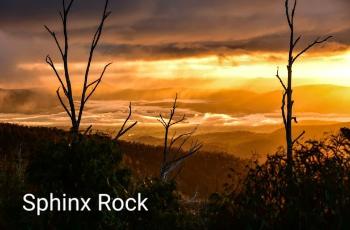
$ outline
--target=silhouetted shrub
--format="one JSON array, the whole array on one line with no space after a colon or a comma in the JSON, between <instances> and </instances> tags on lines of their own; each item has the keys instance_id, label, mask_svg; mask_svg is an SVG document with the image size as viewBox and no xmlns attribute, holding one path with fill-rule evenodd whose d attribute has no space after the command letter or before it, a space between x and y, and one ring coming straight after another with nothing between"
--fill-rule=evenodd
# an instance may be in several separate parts
<instances>
[{"instance_id":1,"label":"silhouetted shrub","mask_svg":"<svg viewBox=\"0 0 350 230\"><path fill-rule=\"evenodd\" d=\"M229 197L224 194L214 193L209 198L201 211L200 216L205 224L206 229L220 229L225 230L236 229L237 224L234 220L235 210L235 205L233 201Z\"/></svg>"},{"instance_id":2,"label":"silhouetted shrub","mask_svg":"<svg viewBox=\"0 0 350 230\"><path fill-rule=\"evenodd\" d=\"M25 224L25 220L28 216L20 212L22 208L22 198L25 191L24 174L21 161L15 161L15 159L2 159L1 163L0 172L0 229L21 229Z\"/></svg>"},{"instance_id":3,"label":"silhouetted shrub","mask_svg":"<svg viewBox=\"0 0 350 230\"><path fill-rule=\"evenodd\" d=\"M110 227L120 227L124 224L123 219L124 212L97 211L98 194L108 194L112 197L118 197L125 198L127 195L131 178L130 171L121 166L122 155L119 151L117 146L111 139L101 136L97 135L83 138L77 143L71 144L64 140L57 142L49 142L43 145L30 163L27 170L27 181L34 195L48 198L51 192L57 197L62 197L62 193L69 197L78 197L91 198L90 206L93 210L90 212L46 212L40 217L36 217L34 212L32 216L35 228L39 228L46 229L53 226L60 229L107 229Z\"/></svg>"},{"instance_id":4,"label":"silhouetted shrub","mask_svg":"<svg viewBox=\"0 0 350 230\"><path fill-rule=\"evenodd\" d=\"M0 132L3 137L1 149L0 174L0 229L169 229L169 225L173 229L198 229L198 217L183 207L183 200L178 193L174 182L162 182L158 180L150 180L138 179L142 182L131 181L130 171L123 167L120 145L115 143L109 138L100 134L86 137L74 145L70 145L68 139L68 133L54 129L26 127L11 125L0 125ZM48 197L51 192L56 197L62 197L63 192L68 197L91 197L93 202L99 193L107 193L114 197L129 198L140 192L143 197L148 197L147 205L150 209L149 212L135 213L125 211L121 212L44 212L38 217L35 212L25 212L22 207L24 194L32 193L37 197ZM148 146L144 146L134 151L138 152L157 149ZM133 151L134 144L122 143L127 151ZM17 167L20 161L22 165L21 170ZM24 158L17 156L20 151ZM92 202L90 206L97 205Z\"/></svg>"},{"instance_id":5,"label":"silhouetted shrub","mask_svg":"<svg viewBox=\"0 0 350 230\"><path fill-rule=\"evenodd\" d=\"M132 182L130 171L123 166L122 157L119 146L109 138L101 135L94 135L82 138L80 142L70 145L64 135L53 134L44 141L46 137L39 135L30 146L18 131L18 139L24 145L6 146L12 153L3 155L0 167L0 229L282 229L349 229L350 222L350 130L342 129L339 135L332 136L320 141L309 141L295 147L294 153L293 178L286 178L286 154L281 150L267 158L266 162L262 164L255 162L251 163L247 173L239 167L232 169L228 178L224 193L213 194L207 201L187 199L180 196L175 182L171 181L163 182L156 179L140 179L141 183ZM69 197L91 197L95 202L97 194L106 193L114 197L129 198L139 193L148 198L147 205L149 212L54 212L45 212L38 218L35 213L24 212L22 208L22 198L24 193L32 193L37 196L48 197L49 193L59 196L64 193ZM21 152L26 153L27 158L22 160ZM15 126L9 129L16 130ZM91 202L91 206L97 205Z\"/></svg>"},{"instance_id":6,"label":"silhouetted shrub","mask_svg":"<svg viewBox=\"0 0 350 230\"><path fill-rule=\"evenodd\" d=\"M176 190L176 183L173 181L162 181L159 179L150 179L148 178L136 188L136 193L141 193L143 196L148 198L147 206L150 210L137 213L130 213L129 220L129 225L130 229L198 229L199 224L196 220L196 217L182 207L180 196Z\"/></svg>"},{"instance_id":7,"label":"silhouetted shrub","mask_svg":"<svg viewBox=\"0 0 350 230\"><path fill-rule=\"evenodd\" d=\"M350 153L349 140L342 129L341 134L327 138L321 141L309 141L296 147L294 153L293 178L286 178L286 158L284 152L280 151L273 155L268 157L264 164L259 164L255 161L255 166L251 167L245 180L240 189L229 192L210 201L205 208L211 210L208 225L213 224L213 229L220 228L220 223L224 222L231 227L242 229L348 229L350 225L350 185L349 181L350 171Z\"/></svg>"}]
</instances>

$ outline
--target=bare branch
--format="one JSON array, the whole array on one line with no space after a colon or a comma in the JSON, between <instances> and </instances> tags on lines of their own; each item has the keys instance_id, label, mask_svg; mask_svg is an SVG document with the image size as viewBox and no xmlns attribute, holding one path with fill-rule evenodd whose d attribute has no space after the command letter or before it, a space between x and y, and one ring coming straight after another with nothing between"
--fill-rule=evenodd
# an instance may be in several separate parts
<instances>
[{"instance_id":1,"label":"bare branch","mask_svg":"<svg viewBox=\"0 0 350 230\"><path fill-rule=\"evenodd\" d=\"M44 26L45 28L53 38L55 42L63 61L64 69L65 83L64 83L53 62L49 54L46 58L46 62L50 65L59 81L66 97L69 103L69 109L65 104L60 94L60 87L56 92L62 106L69 116L71 120L72 125L72 129L76 134L78 131L79 125L77 124L75 114L75 108L70 79L68 67L68 44L67 21L67 17L74 0L70 0L67 8L66 5L66 1L62 0L63 12L59 12L60 16L62 20L63 27L64 41L64 49L61 45L57 38L56 33L51 30L48 26Z\"/></svg>"},{"instance_id":2,"label":"bare branch","mask_svg":"<svg viewBox=\"0 0 350 230\"><path fill-rule=\"evenodd\" d=\"M120 137L121 137L131 129L135 126L136 126L138 122L136 121L133 123L120 133L119 132L116 138L117 141Z\"/></svg>"},{"instance_id":3,"label":"bare branch","mask_svg":"<svg viewBox=\"0 0 350 230\"><path fill-rule=\"evenodd\" d=\"M306 132L304 131L293 141L293 145L294 144L299 141L299 139L303 137L304 136Z\"/></svg>"},{"instance_id":4,"label":"bare branch","mask_svg":"<svg viewBox=\"0 0 350 230\"><path fill-rule=\"evenodd\" d=\"M91 131L92 127L92 125L90 125L85 131L83 135L85 136Z\"/></svg>"},{"instance_id":5,"label":"bare branch","mask_svg":"<svg viewBox=\"0 0 350 230\"><path fill-rule=\"evenodd\" d=\"M100 82L101 81L101 77L97 79L89 84L88 84L86 88L88 89L95 84Z\"/></svg>"},{"instance_id":6,"label":"bare branch","mask_svg":"<svg viewBox=\"0 0 350 230\"><path fill-rule=\"evenodd\" d=\"M283 121L285 129L286 139L286 145L287 149L286 153L287 157L286 164L287 169L286 170L287 178L292 178L293 172L293 144L296 142L304 135L305 131L301 134L293 141L292 132L293 127L292 125L293 121L297 123L297 118L293 114L293 108L294 104L293 95L293 65L296 60L302 55L314 46L325 42L331 38L331 36L324 38L325 39L318 38L313 42L294 56L294 52L297 45L301 41L301 36L298 36L295 40L294 21L296 12L297 4L297 0L294 0L292 10L290 10L290 5L292 5L289 0L285 0L285 12L287 19L290 31L289 36L289 41L288 62L287 66L288 74L287 82L286 86L279 76L278 70L277 73L277 77L281 83L285 91L282 98L282 104L281 109Z\"/></svg>"},{"instance_id":7,"label":"bare branch","mask_svg":"<svg viewBox=\"0 0 350 230\"><path fill-rule=\"evenodd\" d=\"M66 14L68 14L74 1L75 0L70 0L70 1L67 8L65 6L65 0L63 0L63 5L65 13Z\"/></svg>"},{"instance_id":8,"label":"bare branch","mask_svg":"<svg viewBox=\"0 0 350 230\"><path fill-rule=\"evenodd\" d=\"M56 32L51 31L45 24L44 26L45 28L53 38L54 39L57 46L59 50L62 57L64 56L64 54L60 44L55 33Z\"/></svg>"},{"instance_id":9,"label":"bare branch","mask_svg":"<svg viewBox=\"0 0 350 230\"><path fill-rule=\"evenodd\" d=\"M297 54L293 59L293 63L294 62L303 54L313 47L318 44L321 44L327 41L333 37L334 36L329 36L321 40L321 38L317 38L315 41L310 44L304 49Z\"/></svg>"},{"instance_id":10,"label":"bare branch","mask_svg":"<svg viewBox=\"0 0 350 230\"><path fill-rule=\"evenodd\" d=\"M96 81L95 85L93 89L87 97L86 95L88 87L88 81L90 70L91 64L94 54L95 49L100 39L104 25L105 21L110 14L110 12L107 12L108 5L110 0L106 0L103 12L102 18L93 38L90 49L87 65L85 72L84 79L83 88L81 98L79 113L78 118L78 123L80 123L85 105L85 104L94 92L101 81L103 75L105 71L110 64L106 65L104 69L100 78L100 80Z\"/></svg>"},{"instance_id":11,"label":"bare branch","mask_svg":"<svg viewBox=\"0 0 350 230\"><path fill-rule=\"evenodd\" d=\"M193 155L199 151L202 147L202 145L198 143L198 140L196 143L192 145L189 151L184 155L172 161L166 163L166 165L162 168L161 172L162 176L162 179L166 180L169 174L184 162L185 160ZM174 176L177 177L179 173L178 173Z\"/></svg>"},{"instance_id":12,"label":"bare branch","mask_svg":"<svg viewBox=\"0 0 350 230\"><path fill-rule=\"evenodd\" d=\"M62 22L64 22L64 17L61 11L59 11L59 15L61 19Z\"/></svg>"},{"instance_id":13,"label":"bare branch","mask_svg":"<svg viewBox=\"0 0 350 230\"><path fill-rule=\"evenodd\" d=\"M297 4L297 0L294 0L294 3L292 11L292 15L291 18L292 16L291 22L292 20L292 24L294 24L294 20L295 12Z\"/></svg>"},{"instance_id":14,"label":"bare branch","mask_svg":"<svg viewBox=\"0 0 350 230\"><path fill-rule=\"evenodd\" d=\"M71 119L72 117L72 116L67 107L64 103L61 97L59 92L60 90L60 88L58 88L56 92L58 98L61 104L66 112L69 116Z\"/></svg>"},{"instance_id":15,"label":"bare branch","mask_svg":"<svg viewBox=\"0 0 350 230\"><path fill-rule=\"evenodd\" d=\"M119 131L114 139L117 140L121 137L136 125L138 122L136 121L126 128L125 127L127 123L130 119L132 114L132 106L130 101L129 107L129 111L128 115Z\"/></svg>"},{"instance_id":16,"label":"bare branch","mask_svg":"<svg viewBox=\"0 0 350 230\"><path fill-rule=\"evenodd\" d=\"M173 111L174 113L177 107L178 94L176 93L173 105L172 110L173 108Z\"/></svg>"},{"instance_id":17,"label":"bare branch","mask_svg":"<svg viewBox=\"0 0 350 230\"><path fill-rule=\"evenodd\" d=\"M171 138L169 148L170 150L174 144L179 140L185 137L190 136L194 133L196 129L193 130L193 131L186 133L182 133L184 134L178 135L176 138L176 131L173 137Z\"/></svg>"},{"instance_id":18,"label":"bare branch","mask_svg":"<svg viewBox=\"0 0 350 230\"><path fill-rule=\"evenodd\" d=\"M297 117L292 117L292 121L293 119L295 123L298 123Z\"/></svg>"},{"instance_id":19,"label":"bare branch","mask_svg":"<svg viewBox=\"0 0 350 230\"><path fill-rule=\"evenodd\" d=\"M166 121L160 113L160 119L158 119L163 125L165 130L164 137L163 160L160 171L160 175L161 179L166 180L169 174L174 170L185 160L189 157L198 152L202 145L197 140L194 144L193 142L188 150L183 153L183 146L187 143L194 133L196 131L197 127L190 132L184 133L177 136L175 131L174 135L170 138L170 144L168 138L170 128L175 125L185 120L185 114L179 120L173 121L177 106L177 93L176 96L171 111L170 109L169 119ZM176 147L176 151L173 151L173 146L178 144L176 143L179 142L178 146ZM178 157L181 153L182 156ZM170 155L171 153L172 157Z\"/></svg>"},{"instance_id":20,"label":"bare branch","mask_svg":"<svg viewBox=\"0 0 350 230\"><path fill-rule=\"evenodd\" d=\"M113 63L109 63L106 65L105 66L99 78L94 81L90 83L86 86L86 90L87 90L92 86L95 84L99 84L101 82L106 70L107 70L107 68Z\"/></svg>"},{"instance_id":21,"label":"bare branch","mask_svg":"<svg viewBox=\"0 0 350 230\"><path fill-rule=\"evenodd\" d=\"M193 135L196 132L197 128L197 127L195 128L190 132L184 136L183 140L179 146L178 145L177 151L173 154L175 154L174 158L176 158L176 155L180 153L182 151L183 147Z\"/></svg>"},{"instance_id":22,"label":"bare branch","mask_svg":"<svg viewBox=\"0 0 350 230\"><path fill-rule=\"evenodd\" d=\"M300 35L294 42L293 44L293 48L296 47L297 43L300 41L301 37Z\"/></svg>"},{"instance_id":23,"label":"bare branch","mask_svg":"<svg viewBox=\"0 0 350 230\"><path fill-rule=\"evenodd\" d=\"M108 4L109 0L105 0L105 4L102 18L96 32L91 45L89 57L86 71L84 81L82 94L78 117L76 115L76 107L74 101L74 97L72 89L69 67L69 50L68 25L68 16L71 10L73 4L76 0L62 0L62 9L59 13L62 22L63 30L63 41L60 43L58 38L55 32L51 30L48 26L44 26L45 28L53 38L60 53L62 57L63 64L64 70L64 76L65 82L58 72L50 56L46 56L46 62L50 65L59 81L61 86L56 92L59 99L64 109L70 117L72 125L72 130L74 134L77 134L79 131L80 124L85 104L91 96L95 91L97 87L100 83L107 68L110 64L106 65L100 77L96 80L88 84L88 78L91 62L93 57L94 51L98 43L101 36L104 23L107 18L110 14L110 12L107 12ZM62 88L64 92L69 103L69 107L65 105L62 98L60 94L60 88ZM92 86L92 90L87 95L87 90Z\"/></svg>"},{"instance_id":24,"label":"bare branch","mask_svg":"<svg viewBox=\"0 0 350 230\"><path fill-rule=\"evenodd\" d=\"M169 149L170 147L171 149L171 146L177 141L175 140L179 138L176 137L176 131L175 131L170 141Z\"/></svg>"},{"instance_id":25,"label":"bare branch","mask_svg":"<svg viewBox=\"0 0 350 230\"><path fill-rule=\"evenodd\" d=\"M167 126L167 124L164 119L161 113L160 116L159 114L160 119L156 119L165 127Z\"/></svg>"},{"instance_id":26,"label":"bare branch","mask_svg":"<svg viewBox=\"0 0 350 230\"><path fill-rule=\"evenodd\" d=\"M172 139L168 148L169 148L169 153L172 152L173 156L172 158L173 160L177 158L179 154L183 151L183 146L186 144L196 131L197 129L197 127L196 127L190 132L179 135L177 138L172 138ZM178 146L176 151L171 151L172 149L172 147L176 142L181 140L182 139L181 143Z\"/></svg>"},{"instance_id":27,"label":"bare branch","mask_svg":"<svg viewBox=\"0 0 350 230\"><path fill-rule=\"evenodd\" d=\"M172 126L179 123L183 122L186 118L185 113L180 119L169 124L169 126Z\"/></svg>"},{"instance_id":28,"label":"bare branch","mask_svg":"<svg viewBox=\"0 0 350 230\"><path fill-rule=\"evenodd\" d=\"M277 67L277 71L276 76L280 82L285 91L287 91L287 88L284 83L282 79L280 78L279 73L279 67Z\"/></svg>"},{"instance_id":29,"label":"bare branch","mask_svg":"<svg viewBox=\"0 0 350 230\"><path fill-rule=\"evenodd\" d=\"M103 77L106 70L112 63L108 63L110 64L107 64L104 68L102 73L101 74L100 78L99 78L95 81L91 83L88 86L87 85L85 90L87 90L90 86L94 85L94 87L93 88L84 101L82 105L84 106L85 104L93 94L97 88L98 86L101 82ZM81 116L81 112L79 115ZM80 122L80 119L79 120Z\"/></svg>"},{"instance_id":30,"label":"bare branch","mask_svg":"<svg viewBox=\"0 0 350 230\"><path fill-rule=\"evenodd\" d=\"M171 164L169 165L181 163L184 160L191 156L197 152L202 148L202 144L197 141L190 147L190 149L186 152L188 153L168 163Z\"/></svg>"},{"instance_id":31,"label":"bare branch","mask_svg":"<svg viewBox=\"0 0 350 230\"><path fill-rule=\"evenodd\" d=\"M283 121L285 128L287 127L287 118L285 112L286 100L287 92L288 91L284 92L282 99L282 104L281 109Z\"/></svg>"},{"instance_id":32,"label":"bare branch","mask_svg":"<svg viewBox=\"0 0 350 230\"><path fill-rule=\"evenodd\" d=\"M56 68L50 56L48 54L46 58L46 63L50 65L54 72L61 85L66 96L68 96L68 93L66 88Z\"/></svg>"},{"instance_id":33,"label":"bare branch","mask_svg":"<svg viewBox=\"0 0 350 230\"><path fill-rule=\"evenodd\" d=\"M292 28L293 26L290 16L289 7L289 1L287 0L285 0L285 11L289 27Z\"/></svg>"},{"instance_id":34,"label":"bare branch","mask_svg":"<svg viewBox=\"0 0 350 230\"><path fill-rule=\"evenodd\" d=\"M172 108L170 111L169 119L167 123L168 128L169 128L174 125L173 123L172 125L172 121L177 107L177 103L178 95L176 92L176 94ZM184 120L184 117L182 121L180 121L181 119L174 124L181 122Z\"/></svg>"}]
</instances>

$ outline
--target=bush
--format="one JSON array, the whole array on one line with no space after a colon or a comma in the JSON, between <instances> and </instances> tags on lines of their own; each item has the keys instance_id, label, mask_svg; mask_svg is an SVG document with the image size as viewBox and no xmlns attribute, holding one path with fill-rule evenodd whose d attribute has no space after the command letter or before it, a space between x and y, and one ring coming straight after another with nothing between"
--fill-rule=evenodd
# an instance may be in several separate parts
<instances>
[{"instance_id":1,"label":"bush","mask_svg":"<svg viewBox=\"0 0 350 230\"><path fill-rule=\"evenodd\" d=\"M206 208L210 208L213 219L209 220L216 226L226 220L231 227L235 226L240 229L348 229L350 225L350 185L349 181L350 175L350 142L343 129L342 135L332 136L321 141L310 141L296 147L294 153L293 178L286 178L286 157L282 151L268 157L266 162L261 165L255 162L255 166L250 169L242 186L238 192L227 193L208 204Z\"/></svg>"},{"instance_id":2,"label":"bush","mask_svg":"<svg viewBox=\"0 0 350 230\"><path fill-rule=\"evenodd\" d=\"M24 213L20 212L22 202L22 198L25 191L24 175L22 166L21 161L16 161L21 158L16 159L4 159L1 161L2 165L0 168L0 229L21 229L25 224L25 218L27 217Z\"/></svg>"},{"instance_id":3,"label":"bush","mask_svg":"<svg viewBox=\"0 0 350 230\"><path fill-rule=\"evenodd\" d=\"M148 198L147 206L149 209L148 211L131 213L128 220L130 229L157 229L161 230L166 229L200 229L199 224L196 220L196 216L185 210L181 202L181 198L176 189L176 183L172 181L165 182L158 179L151 179L147 178L136 189L135 193L141 193L143 196Z\"/></svg>"},{"instance_id":4,"label":"bush","mask_svg":"<svg viewBox=\"0 0 350 230\"><path fill-rule=\"evenodd\" d=\"M131 177L130 176L130 171L121 166L122 155L118 150L116 143L109 139L102 136L96 136L84 137L78 142L71 145L66 141L62 140L58 142L49 142L43 146L39 152L35 155L27 170L27 181L34 195L48 198L50 192L60 197L65 193L69 197L80 197L91 198L90 206L97 207L98 194L103 193L111 195L111 197L126 197L128 192ZM94 209L90 212L47 212L37 218L34 213L32 217L36 228L46 229L55 226L54 229L108 229L114 227L120 227L124 224L123 219L123 213L111 212L108 211L100 212Z\"/></svg>"},{"instance_id":5,"label":"bush","mask_svg":"<svg viewBox=\"0 0 350 230\"><path fill-rule=\"evenodd\" d=\"M132 179L130 171L123 166L122 160L123 156L118 145L109 138L101 134L83 137L77 143L70 145L68 133L58 133L54 130L10 126L1 130L4 137L11 136L9 146L3 146L1 153L3 156L0 162L0 229L170 229L198 229L198 217L183 207L183 202L176 188L175 182L162 182L156 179L143 181L136 183ZM128 198L142 192L142 197L147 197L148 212L116 212L112 211L98 212L44 212L38 217L35 212L25 212L22 207L25 193L31 193L38 197L48 198L51 192L56 197L61 197L63 193L68 197L91 197L90 206L96 205L91 201L97 201L96 196L101 193L106 193L114 197ZM22 151L23 159L17 156L18 149ZM20 168L18 162L22 162ZM4 144L8 143L3 139Z\"/></svg>"}]
</instances>

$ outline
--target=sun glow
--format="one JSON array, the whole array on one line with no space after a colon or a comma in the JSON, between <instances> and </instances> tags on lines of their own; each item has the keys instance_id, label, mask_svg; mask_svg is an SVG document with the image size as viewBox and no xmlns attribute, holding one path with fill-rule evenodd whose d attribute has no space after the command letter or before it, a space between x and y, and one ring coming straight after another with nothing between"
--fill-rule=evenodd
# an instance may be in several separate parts
<instances>
[{"instance_id":1,"label":"sun glow","mask_svg":"<svg viewBox=\"0 0 350 230\"><path fill-rule=\"evenodd\" d=\"M202 57L183 58L164 60L114 60L115 64L111 66L106 75L107 81L112 81L121 77L146 78L158 80L182 78L187 79L191 79L195 78L202 79L213 79L218 82L230 80L234 84L234 79L274 78L274 74L277 66L284 67L286 64L285 53L248 53L225 56L218 56L214 55ZM350 85L350 68L350 50L340 54L306 56L301 59L295 64L294 71L295 79L307 79L307 84L331 84ZM33 71L37 71L42 75L43 83L52 84L52 79L48 76L53 74L48 66L43 63L24 63L17 66L19 68ZM85 67L84 63L76 62L69 66L78 80L82 75ZM95 62L91 70L92 75L98 75L105 64L104 62ZM286 70L281 67L281 75L286 76ZM57 63L58 70L61 70L61 64Z\"/></svg>"}]
</instances>

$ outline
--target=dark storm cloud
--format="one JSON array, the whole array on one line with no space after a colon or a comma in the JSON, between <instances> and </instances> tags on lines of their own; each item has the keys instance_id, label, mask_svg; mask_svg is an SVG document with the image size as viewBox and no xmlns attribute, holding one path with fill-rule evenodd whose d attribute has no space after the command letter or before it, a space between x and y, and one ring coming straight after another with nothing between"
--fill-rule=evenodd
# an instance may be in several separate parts
<instances>
[{"instance_id":1,"label":"dark storm cloud","mask_svg":"<svg viewBox=\"0 0 350 230\"><path fill-rule=\"evenodd\" d=\"M118 45L110 44L103 45L100 50L105 54L112 56L116 56L128 59L132 59L136 58L141 59L154 59L173 58L177 58L200 55L205 53L209 53L209 51L205 44L184 44L170 43L172 44L154 45L134 45L122 44Z\"/></svg>"},{"instance_id":2,"label":"dark storm cloud","mask_svg":"<svg viewBox=\"0 0 350 230\"><path fill-rule=\"evenodd\" d=\"M113 15L108 19L101 43L102 47L102 53L129 58L170 58L225 53L240 49L251 51L272 51L285 49L287 27L283 7L283 0L159 0L110 0L110 9ZM8 36L0 42L0 57L2 72L0 79L20 79L27 75L16 68L18 63L42 60L45 55L53 52L54 45L50 38L43 29L43 23L51 26L54 30L59 31L59 20L58 11L61 7L62 0L37 0L33 1L23 0L9 0L0 2L0 32ZM337 36L335 40L340 46L349 45L350 16L349 12L350 0L299 0L297 19L298 32L305 34L304 41L310 40L314 37L325 34L333 34ZM78 49L74 54L81 54L90 40L102 11L104 0L75 0L72 10L70 24L71 40ZM16 43L11 42L16 39Z\"/></svg>"},{"instance_id":3,"label":"dark storm cloud","mask_svg":"<svg viewBox=\"0 0 350 230\"><path fill-rule=\"evenodd\" d=\"M43 23L48 24L58 22L59 18L58 12L62 9L62 0L37 0L33 1L21 0L12 0L10 1L2 1L0 7L0 29L11 32L20 32L16 30L33 31L37 31L42 30ZM101 16L101 13L104 5L104 1L94 0L75 0L71 12L71 22L81 25L83 28L90 20L94 20ZM126 1L122 0L112 0L109 7L113 12L114 15L118 15L118 19L124 18L132 21L131 19L141 17L146 11L152 0L130 0Z\"/></svg>"},{"instance_id":4,"label":"dark storm cloud","mask_svg":"<svg viewBox=\"0 0 350 230\"><path fill-rule=\"evenodd\" d=\"M184 41L213 40L228 40L228 38L239 40L282 30L286 26L284 17L283 0L199 0L178 0L174 1L166 0L110 0L110 8L113 13L107 24L106 36L111 36L118 40L139 43L143 42L156 43L160 40L167 43L178 42L174 39ZM61 0L50 1L38 0L34 1L20 0L2 1L0 9L0 28L5 31L21 33L33 31L42 31L42 24L49 24L58 22L58 16L57 12L61 7ZM303 30L332 31L341 26L350 27L348 21L350 17L348 12L349 0L305 0L299 1L298 12L298 27ZM72 22L74 30L81 33L82 38L85 34L99 16L103 6L103 1L93 0L75 0L72 11Z\"/></svg>"},{"instance_id":5,"label":"dark storm cloud","mask_svg":"<svg viewBox=\"0 0 350 230\"><path fill-rule=\"evenodd\" d=\"M278 52L284 50L290 34L284 33L275 33L243 40L233 41L235 40L223 41L204 41L188 43L169 43L154 45L120 44L103 44L99 51L106 55L128 59L143 59L147 60L168 59L188 57L194 56L213 55L222 56L245 52L253 52L257 51L264 52ZM319 52L340 51L347 49L350 44L350 29L349 29L332 34L337 38L327 45L327 49L319 49ZM311 42L320 35L311 33L309 34L304 34L303 39L297 48L298 49L306 47Z\"/></svg>"}]
</instances>

